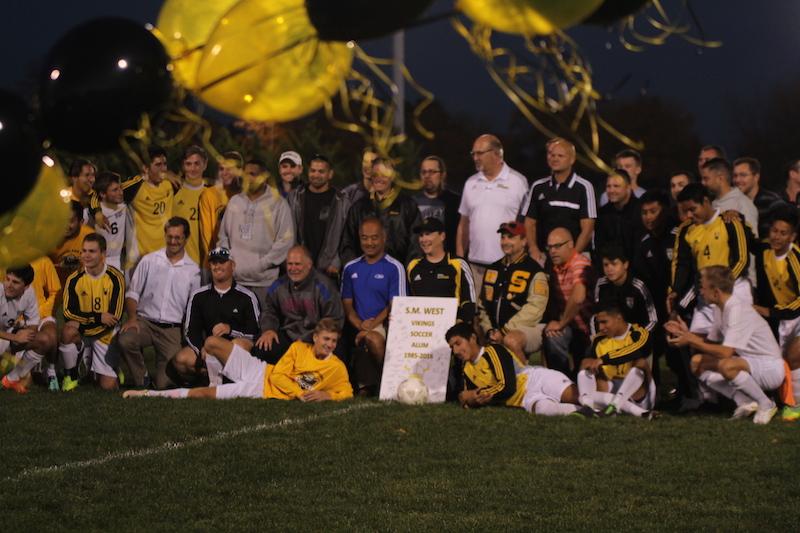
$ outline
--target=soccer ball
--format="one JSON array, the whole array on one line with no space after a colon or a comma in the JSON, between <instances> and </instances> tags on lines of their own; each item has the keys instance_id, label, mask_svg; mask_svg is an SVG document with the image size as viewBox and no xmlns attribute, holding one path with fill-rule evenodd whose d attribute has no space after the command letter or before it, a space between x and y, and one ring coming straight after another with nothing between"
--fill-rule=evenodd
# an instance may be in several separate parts
<instances>
[{"instance_id":1,"label":"soccer ball","mask_svg":"<svg viewBox=\"0 0 800 533\"><path fill-rule=\"evenodd\" d=\"M428 398L428 389L422 379L416 376L412 376L400 383L397 389L396 397L399 402L408 405L420 405L426 403Z\"/></svg>"}]
</instances>

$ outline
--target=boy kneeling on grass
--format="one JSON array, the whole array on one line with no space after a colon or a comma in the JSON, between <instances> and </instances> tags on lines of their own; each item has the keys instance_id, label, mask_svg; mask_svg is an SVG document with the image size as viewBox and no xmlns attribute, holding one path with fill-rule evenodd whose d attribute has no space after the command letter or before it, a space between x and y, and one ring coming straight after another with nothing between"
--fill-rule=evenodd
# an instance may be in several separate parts
<instances>
[{"instance_id":1,"label":"boy kneeling on grass","mask_svg":"<svg viewBox=\"0 0 800 533\"><path fill-rule=\"evenodd\" d=\"M130 390L123 393L123 398L147 397L228 399L241 397L286 400L297 399L304 402L348 399L354 396L345 365L333 352L340 334L334 319L326 318L319 321L313 333L313 345L296 340L275 365L271 365L251 355L244 346L219 337L208 337L201 352L202 358L214 357L222 364L222 375L234 382L216 386L187 389L183 388L162 391L144 390Z\"/></svg>"},{"instance_id":2,"label":"boy kneeling on grass","mask_svg":"<svg viewBox=\"0 0 800 533\"><path fill-rule=\"evenodd\" d=\"M521 365L506 347L500 344L490 344L484 347L478 343L477 335L471 325L462 321L450 328L446 333L446 339L456 357L464 362L465 389L459 394L459 402L464 408L479 407L487 405L504 405L512 407L522 407L527 411L538 415L551 416L577 414L588 416L595 415L591 410L578 405L578 389L569 378L560 372L542 367Z\"/></svg>"},{"instance_id":3,"label":"boy kneeling on grass","mask_svg":"<svg viewBox=\"0 0 800 533\"><path fill-rule=\"evenodd\" d=\"M594 338L588 357L583 360L577 378L581 404L596 410L601 410L606 415L614 415L620 412L650 419L656 415L652 410L655 404L656 388L650 371L651 341L647 329L635 324L631 324L626 321L619 306L613 303L602 305L595 316L599 334Z\"/></svg>"}]
</instances>

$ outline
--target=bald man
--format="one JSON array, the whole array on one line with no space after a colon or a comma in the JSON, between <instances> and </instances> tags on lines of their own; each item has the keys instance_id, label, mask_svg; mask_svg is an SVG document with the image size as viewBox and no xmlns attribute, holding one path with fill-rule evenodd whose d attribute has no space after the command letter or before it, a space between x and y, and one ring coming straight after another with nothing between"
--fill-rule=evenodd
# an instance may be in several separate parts
<instances>
[{"instance_id":1,"label":"bald man","mask_svg":"<svg viewBox=\"0 0 800 533\"><path fill-rule=\"evenodd\" d=\"M573 169L576 159L575 145L563 138L553 138L546 144L547 161L551 174L532 183L524 211L530 256L543 265L546 258L544 250L548 236L553 229L560 227L568 230L578 253L586 251L591 242L597 216L597 208L593 184L576 174Z\"/></svg>"},{"instance_id":2,"label":"bald man","mask_svg":"<svg viewBox=\"0 0 800 533\"><path fill-rule=\"evenodd\" d=\"M502 144L496 136L484 133L475 140L470 154L473 159L477 172L466 181L463 191L459 211L460 216L456 238L456 256L467 257L472 267L476 290L480 293L486 267L505 257L495 231L504 222L517 219L525 202L528 186L527 178L505 164Z\"/></svg>"},{"instance_id":3,"label":"bald man","mask_svg":"<svg viewBox=\"0 0 800 533\"><path fill-rule=\"evenodd\" d=\"M562 372L568 375L574 375L573 370L577 370L589 341L589 322L591 315L592 293L595 283L595 275L589 259L578 251L571 233L567 228L557 227L551 231L547 237L545 248L548 252L551 265L549 269L550 281L550 300L551 304L548 308L549 319L544 331L544 353L548 367ZM573 366L569 366L572 358Z\"/></svg>"}]
</instances>

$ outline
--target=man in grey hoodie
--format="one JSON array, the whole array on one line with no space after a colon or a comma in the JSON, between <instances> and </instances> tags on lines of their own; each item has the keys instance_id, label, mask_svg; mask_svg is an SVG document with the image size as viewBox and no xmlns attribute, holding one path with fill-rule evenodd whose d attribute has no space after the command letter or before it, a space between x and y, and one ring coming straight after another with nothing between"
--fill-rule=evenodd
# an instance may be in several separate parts
<instances>
[{"instance_id":1,"label":"man in grey hoodie","mask_svg":"<svg viewBox=\"0 0 800 533\"><path fill-rule=\"evenodd\" d=\"M279 267L286 259L288 251L295 242L294 227L290 209L287 203L274 188L267 184L268 175L264 161L250 160L244 165L244 183L243 192L232 197L227 206L219 230L218 246L228 248L237 259L235 280L255 293L263 310L266 303L267 288L278 279Z\"/></svg>"}]
</instances>

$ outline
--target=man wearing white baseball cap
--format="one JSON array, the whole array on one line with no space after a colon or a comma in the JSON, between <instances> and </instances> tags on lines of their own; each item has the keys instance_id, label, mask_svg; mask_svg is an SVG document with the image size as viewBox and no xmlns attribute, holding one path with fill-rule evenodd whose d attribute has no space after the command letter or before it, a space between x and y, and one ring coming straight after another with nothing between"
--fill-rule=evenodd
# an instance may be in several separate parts
<instances>
[{"instance_id":1,"label":"man wearing white baseball cap","mask_svg":"<svg viewBox=\"0 0 800 533\"><path fill-rule=\"evenodd\" d=\"M303 164L302 159L298 152L294 151L284 151L279 157L279 171L280 181L278 189L282 197L286 198L290 192L298 187L301 182L301 176L303 169Z\"/></svg>"}]
</instances>

